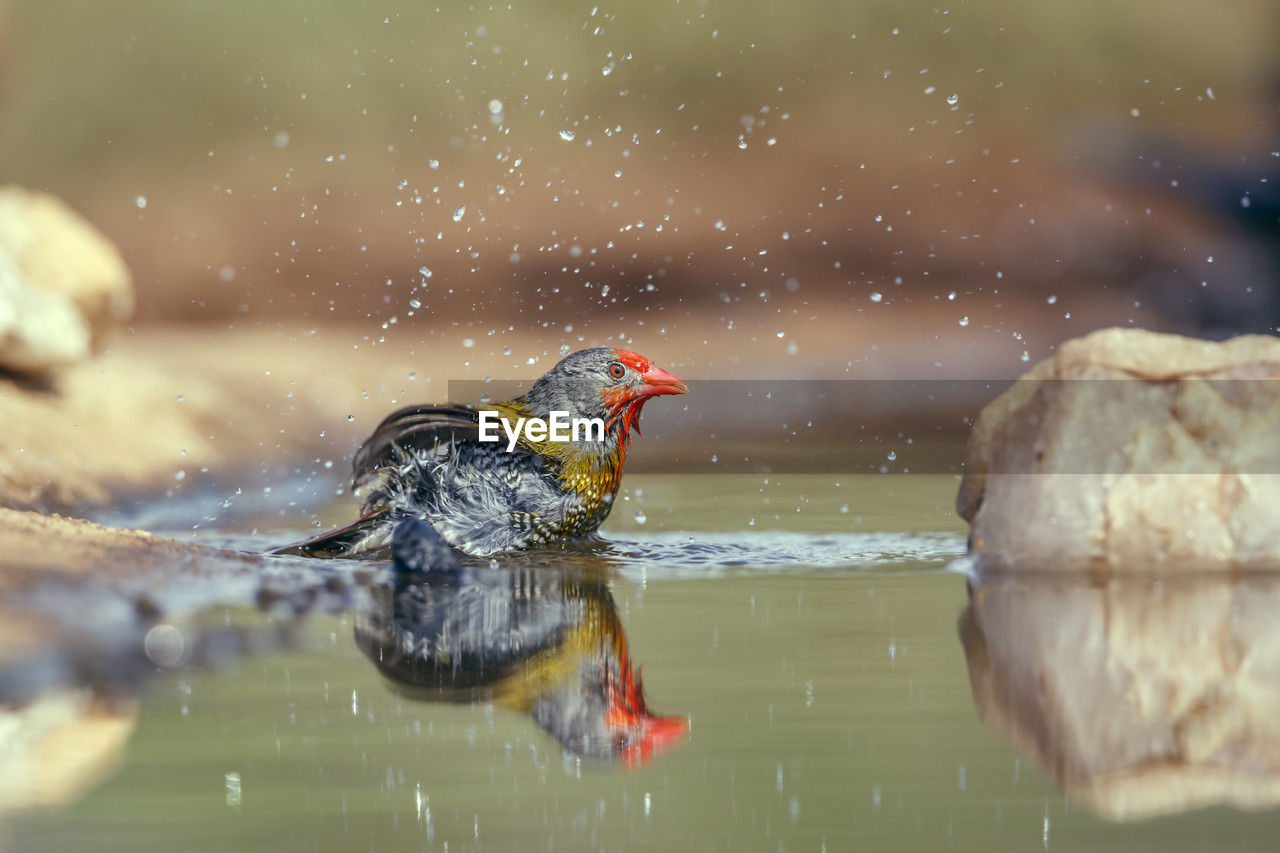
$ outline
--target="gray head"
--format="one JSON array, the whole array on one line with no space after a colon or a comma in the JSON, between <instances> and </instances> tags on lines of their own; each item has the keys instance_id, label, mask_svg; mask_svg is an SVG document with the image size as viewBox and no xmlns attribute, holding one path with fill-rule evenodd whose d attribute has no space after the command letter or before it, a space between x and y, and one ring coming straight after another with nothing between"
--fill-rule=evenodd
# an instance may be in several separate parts
<instances>
[{"instance_id":1,"label":"gray head","mask_svg":"<svg viewBox=\"0 0 1280 853\"><path fill-rule=\"evenodd\" d=\"M655 396L686 393L687 388L681 380L644 357L626 350L601 347L575 352L567 356L536 381L528 393L514 402L545 419L551 411L566 411L570 417L603 418L610 432L625 436L637 422L643 403Z\"/></svg>"}]
</instances>

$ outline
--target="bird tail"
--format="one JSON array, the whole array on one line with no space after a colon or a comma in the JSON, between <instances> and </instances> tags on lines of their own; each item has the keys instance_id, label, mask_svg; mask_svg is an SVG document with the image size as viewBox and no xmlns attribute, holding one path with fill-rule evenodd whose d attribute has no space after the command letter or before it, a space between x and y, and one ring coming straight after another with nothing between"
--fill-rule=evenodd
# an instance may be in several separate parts
<instances>
[{"instance_id":1,"label":"bird tail","mask_svg":"<svg viewBox=\"0 0 1280 853\"><path fill-rule=\"evenodd\" d=\"M351 524L325 532L301 541L267 550L266 554L324 558L347 557L376 557L388 549L393 525L390 510L383 508L363 516Z\"/></svg>"}]
</instances>

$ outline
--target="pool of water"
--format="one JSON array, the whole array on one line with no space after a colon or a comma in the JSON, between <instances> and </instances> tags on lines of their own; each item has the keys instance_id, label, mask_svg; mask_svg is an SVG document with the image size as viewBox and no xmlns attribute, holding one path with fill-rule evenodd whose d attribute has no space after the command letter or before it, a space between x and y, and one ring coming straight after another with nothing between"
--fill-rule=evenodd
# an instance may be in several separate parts
<instances>
[{"instance_id":1,"label":"pool of water","mask_svg":"<svg viewBox=\"0 0 1280 853\"><path fill-rule=\"evenodd\" d=\"M610 761L574 753L498 693L412 693L380 673L367 650L370 594L298 617L213 595L194 623L287 628L290 642L245 646L213 667L163 667L144 686L137 725L109 778L69 805L10 817L0 838L12 850L435 849L965 849L1271 849L1280 827L1278 812L1198 808L1135 822L1109 821L1087 796L1068 796L1047 757L979 715L969 673L1007 665L1005 649L1047 648L1070 629L1072 589L1043 601L1023 590L980 586L971 607L970 578L956 567L964 551L964 529L951 510L957 480L951 476L742 477L632 477L606 532L611 545L587 555L564 555L555 571L595 578L642 678L650 712L687 720L687 733L641 761ZM248 546L286 539L308 520L282 515L251 528L200 529L199 538ZM367 591L389 583L385 565L369 570ZM1142 614L1151 610L1149 590L1136 593ZM1013 617L1032 613L1044 630ZM342 516L340 507L321 513L321 521Z\"/></svg>"}]
</instances>

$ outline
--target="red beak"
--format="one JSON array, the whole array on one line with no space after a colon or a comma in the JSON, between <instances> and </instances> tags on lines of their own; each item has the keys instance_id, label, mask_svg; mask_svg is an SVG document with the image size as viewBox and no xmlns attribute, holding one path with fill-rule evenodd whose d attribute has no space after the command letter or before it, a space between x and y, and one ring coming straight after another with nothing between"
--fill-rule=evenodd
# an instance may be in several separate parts
<instances>
[{"instance_id":1,"label":"red beak","mask_svg":"<svg viewBox=\"0 0 1280 853\"><path fill-rule=\"evenodd\" d=\"M687 386L679 378L667 371L656 366L650 366L640 377L644 383L636 391L636 397L650 397L654 396L682 394L687 392Z\"/></svg>"}]
</instances>

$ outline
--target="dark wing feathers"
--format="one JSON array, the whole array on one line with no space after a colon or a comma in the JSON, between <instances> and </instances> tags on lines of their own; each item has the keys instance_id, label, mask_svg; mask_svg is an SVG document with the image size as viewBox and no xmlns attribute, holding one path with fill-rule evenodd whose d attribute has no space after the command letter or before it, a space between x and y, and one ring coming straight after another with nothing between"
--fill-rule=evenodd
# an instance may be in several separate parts
<instances>
[{"instance_id":1,"label":"dark wing feathers","mask_svg":"<svg viewBox=\"0 0 1280 853\"><path fill-rule=\"evenodd\" d=\"M563 490L557 479L557 461L519 445L508 453L504 444L479 442L479 414L473 409L461 406L413 406L396 411L385 419L356 453L353 462L353 490L360 499L362 518L353 524L276 552L325 556L359 553L380 553L389 545L396 522L407 515L425 519L449 545L480 556L527 546L544 534L547 522L568 517L578 497Z\"/></svg>"},{"instance_id":2,"label":"dark wing feathers","mask_svg":"<svg viewBox=\"0 0 1280 853\"><path fill-rule=\"evenodd\" d=\"M402 451L431 449L438 443L445 444L478 438L478 413L469 407L455 406L413 406L400 409L385 418L357 452L353 460L353 487L357 492L384 466L397 464Z\"/></svg>"}]
</instances>

